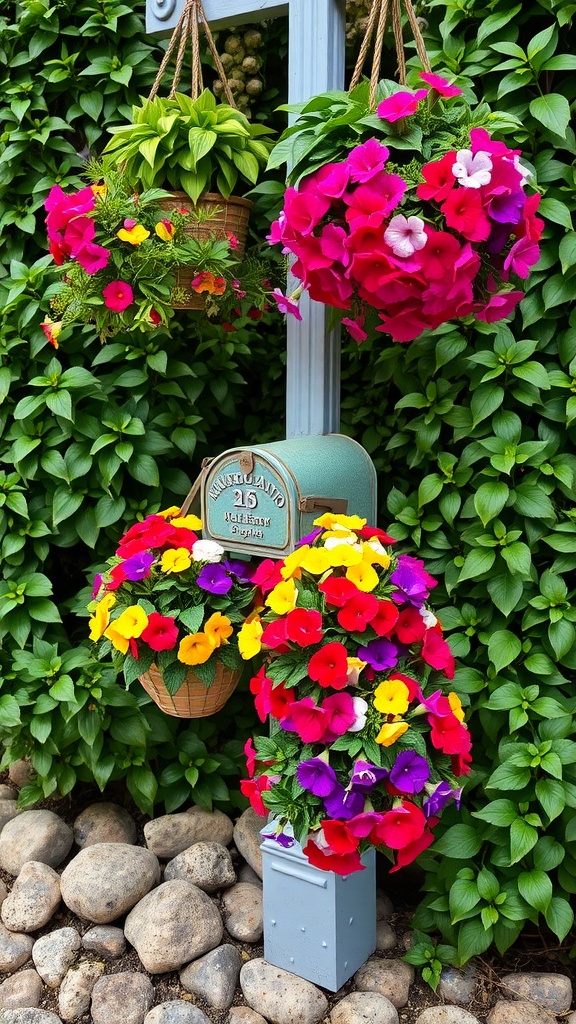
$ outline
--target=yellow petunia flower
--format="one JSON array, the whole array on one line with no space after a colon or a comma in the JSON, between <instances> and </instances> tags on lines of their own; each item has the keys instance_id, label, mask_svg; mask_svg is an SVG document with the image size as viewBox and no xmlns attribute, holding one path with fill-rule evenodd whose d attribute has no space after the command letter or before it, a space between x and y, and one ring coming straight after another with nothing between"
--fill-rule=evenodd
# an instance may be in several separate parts
<instances>
[{"instance_id":1,"label":"yellow petunia flower","mask_svg":"<svg viewBox=\"0 0 576 1024\"><path fill-rule=\"evenodd\" d=\"M148 624L148 617L144 610L137 605L133 605L124 610L118 618L112 624L114 631L126 639L139 638Z\"/></svg>"},{"instance_id":2,"label":"yellow petunia flower","mask_svg":"<svg viewBox=\"0 0 576 1024\"><path fill-rule=\"evenodd\" d=\"M91 185L91 189L93 193L96 197L106 195L107 191L107 186L104 182L100 184L95 184Z\"/></svg>"},{"instance_id":3,"label":"yellow petunia flower","mask_svg":"<svg viewBox=\"0 0 576 1024\"><path fill-rule=\"evenodd\" d=\"M454 692L450 692L448 695L449 704L455 716L459 722L463 722L465 717L464 711L459 696Z\"/></svg>"},{"instance_id":4,"label":"yellow petunia flower","mask_svg":"<svg viewBox=\"0 0 576 1024\"><path fill-rule=\"evenodd\" d=\"M186 516L172 519L170 525L177 527L181 527L195 531L201 530L202 522L197 516L191 514Z\"/></svg>"},{"instance_id":5,"label":"yellow petunia flower","mask_svg":"<svg viewBox=\"0 0 576 1024\"><path fill-rule=\"evenodd\" d=\"M367 563L371 565L377 564L386 569L389 567L391 560L390 556L377 540L377 543L367 542L362 545L363 556L363 560Z\"/></svg>"},{"instance_id":6,"label":"yellow petunia flower","mask_svg":"<svg viewBox=\"0 0 576 1024\"><path fill-rule=\"evenodd\" d=\"M226 642L233 632L233 628L230 619L219 612L215 612L206 622L204 626L204 631L209 638L214 641L214 646L217 647Z\"/></svg>"},{"instance_id":7,"label":"yellow petunia flower","mask_svg":"<svg viewBox=\"0 0 576 1024\"><path fill-rule=\"evenodd\" d=\"M328 512L314 520L314 526L319 526L332 531L336 525L343 526L351 530L355 530L362 529L366 524L367 520L354 515L350 516Z\"/></svg>"},{"instance_id":8,"label":"yellow petunia flower","mask_svg":"<svg viewBox=\"0 0 576 1024\"><path fill-rule=\"evenodd\" d=\"M395 715L402 714L407 711L409 704L409 690L405 683L398 679L390 678L379 684L374 693L374 705L377 710L386 715L390 714Z\"/></svg>"},{"instance_id":9,"label":"yellow petunia flower","mask_svg":"<svg viewBox=\"0 0 576 1024\"><path fill-rule=\"evenodd\" d=\"M185 548L179 548L177 549L169 549L162 554L161 559L161 567L162 571L168 574L183 571L191 566L191 559L190 552Z\"/></svg>"},{"instance_id":10,"label":"yellow petunia flower","mask_svg":"<svg viewBox=\"0 0 576 1024\"><path fill-rule=\"evenodd\" d=\"M308 544L298 548L284 559L284 564L280 571L283 579L297 578L301 579L301 566L303 560L311 549Z\"/></svg>"},{"instance_id":11,"label":"yellow petunia flower","mask_svg":"<svg viewBox=\"0 0 576 1024\"><path fill-rule=\"evenodd\" d=\"M90 639L95 642L101 638L110 621L110 611L116 600L115 596L111 593L104 596L100 602L95 606L93 616L89 619L90 635Z\"/></svg>"},{"instance_id":12,"label":"yellow petunia flower","mask_svg":"<svg viewBox=\"0 0 576 1024\"><path fill-rule=\"evenodd\" d=\"M175 232L175 226L169 219L162 219L155 225L155 233L160 239L167 242L173 239Z\"/></svg>"},{"instance_id":13,"label":"yellow petunia flower","mask_svg":"<svg viewBox=\"0 0 576 1024\"><path fill-rule=\"evenodd\" d=\"M263 628L259 618L254 618L250 621L245 621L238 633L238 647L241 657L245 660L252 658L260 652L261 648L261 637L263 633Z\"/></svg>"},{"instance_id":14,"label":"yellow petunia flower","mask_svg":"<svg viewBox=\"0 0 576 1024\"><path fill-rule=\"evenodd\" d=\"M123 654L127 654L129 647L129 640L121 635L114 627L114 625L110 625L105 631L104 636L111 641L114 648Z\"/></svg>"},{"instance_id":15,"label":"yellow petunia flower","mask_svg":"<svg viewBox=\"0 0 576 1024\"><path fill-rule=\"evenodd\" d=\"M359 565L363 560L362 551L351 545L346 543L341 543L334 547L326 549L330 560L329 564L333 567L349 567Z\"/></svg>"},{"instance_id":16,"label":"yellow petunia flower","mask_svg":"<svg viewBox=\"0 0 576 1024\"><path fill-rule=\"evenodd\" d=\"M367 663L359 658L355 657L347 657L347 676L349 685L356 685L361 672L365 667Z\"/></svg>"},{"instance_id":17,"label":"yellow petunia flower","mask_svg":"<svg viewBox=\"0 0 576 1024\"><path fill-rule=\"evenodd\" d=\"M409 728L409 724L403 721L397 721L399 722L385 723L376 737L376 742L386 747L393 745Z\"/></svg>"},{"instance_id":18,"label":"yellow petunia flower","mask_svg":"<svg viewBox=\"0 0 576 1024\"><path fill-rule=\"evenodd\" d=\"M374 568L363 560L356 565L353 565L346 569L346 577L358 587L358 589L366 593L370 593L375 589L379 582L379 578Z\"/></svg>"},{"instance_id":19,"label":"yellow petunia flower","mask_svg":"<svg viewBox=\"0 0 576 1024\"><path fill-rule=\"evenodd\" d=\"M165 519L170 519L174 516L179 515L181 510L179 506L172 506L164 510L157 513L157 515Z\"/></svg>"},{"instance_id":20,"label":"yellow petunia flower","mask_svg":"<svg viewBox=\"0 0 576 1024\"><path fill-rule=\"evenodd\" d=\"M150 236L150 232L141 224L133 224L135 225L129 228L123 227L117 232L117 236L120 240L125 241L135 246L138 246Z\"/></svg>"},{"instance_id":21,"label":"yellow petunia flower","mask_svg":"<svg viewBox=\"0 0 576 1024\"><path fill-rule=\"evenodd\" d=\"M303 569L315 575L322 575L334 564L330 559L331 552L323 548L311 548L306 554L301 564Z\"/></svg>"},{"instance_id":22,"label":"yellow petunia flower","mask_svg":"<svg viewBox=\"0 0 576 1024\"><path fill-rule=\"evenodd\" d=\"M295 608L297 599L297 592L293 578L277 584L274 588L268 595L265 600L265 604L278 615L283 615Z\"/></svg>"},{"instance_id":23,"label":"yellow petunia flower","mask_svg":"<svg viewBox=\"0 0 576 1024\"><path fill-rule=\"evenodd\" d=\"M178 659L183 663L187 665L196 665L206 663L215 649L216 645L213 641L212 637L203 632L185 636L180 642L178 652Z\"/></svg>"}]
</instances>

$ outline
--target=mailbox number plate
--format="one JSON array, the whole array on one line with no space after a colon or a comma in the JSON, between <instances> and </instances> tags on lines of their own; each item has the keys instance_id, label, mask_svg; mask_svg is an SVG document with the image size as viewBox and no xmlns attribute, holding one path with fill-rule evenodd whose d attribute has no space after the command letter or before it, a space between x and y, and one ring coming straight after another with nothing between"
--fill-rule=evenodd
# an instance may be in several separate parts
<instances>
[{"instance_id":1,"label":"mailbox number plate","mask_svg":"<svg viewBox=\"0 0 576 1024\"><path fill-rule=\"evenodd\" d=\"M250 544L257 548L286 548L289 542L289 497L286 491L286 484L274 468L256 458L251 470L242 468L238 459L234 459L224 465L220 464L215 472L209 475L205 490L205 502L208 533L226 547L234 551L234 543Z\"/></svg>"}]
</instances>

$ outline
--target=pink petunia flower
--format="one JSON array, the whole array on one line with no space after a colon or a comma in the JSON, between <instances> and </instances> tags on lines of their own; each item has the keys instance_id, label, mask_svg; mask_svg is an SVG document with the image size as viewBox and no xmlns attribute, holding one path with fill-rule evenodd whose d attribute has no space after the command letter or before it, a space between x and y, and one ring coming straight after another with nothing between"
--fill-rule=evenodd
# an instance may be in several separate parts
<instances>
[{"instance_id":1,"label":"pink petunia flower","mask_svg":"<svg viewBox=\"0 0 576 1024\"><path fill-rule=\"evenodd\" d=\"M276 303L279 312L283 314L292 314L297 320L302 321L302 316L298 306L298 302L294 300L292 296L285 296L279 288L275 288L272 293L272 297Z\"/></svg>"},{"instance_id":2,"label":"pink petunia flower","mask_svg":"<svg viewBox=\"0 0 576 1024\"><path fill-rule=\"evenodd\" d=\"M115 312L121 312L128 308L134 300L134 296L132 288L127 282L121 280L117 280L109 283L102 291L106 307Z\"/></svg>"},{"instance_id":3,"label":"pink petunia flower","mask_svg":"<svg viewBox=\"0 0 576 1024\"><path fill-rule=\"evenodd\" d=\"M481 151L474 153L470 150L458 150L452 169L453 173L462 187L477 189L491 182L492 160L488 153Z\"/></svg>"},{"instance_id":4,"label":"pink petunia flower","mask_svg":"<svg viewBox=\"0 0 576 1024\"><path fill-rule=\"evenodd\" d=\"M76 256L77 262L81 265L88 275L93 275L99 271L106 268L110 257L110 250L93 242L89 242L79 250Z\"/></svg>"},{"instance_id":5,"label":"pink petunia flower","mask_svg":"<svg viewBox=\"0 0 576 1024\"><path fill-rule=\"evenodd\" d=\"M347 162L350 173L350 181L364 183L371 179L375 174L383 170L389 155L389 149L375 139L370 139L355 148L348 155Z\"/></svg>"},{"instance_id":6,"label":"pink petunia flower","mask_svg":"<svg viewBox=\"0 0 576 1024\"><path fill-rule=\"evenodd\" d=\"M476 319L490 323L496 322L510 316L517 304L521 301L524 296L524 292L518 291L509 291L504 293L497 293L491 296L489 301L481 311L476 313Z\"/></svg>"},{"instance_id":7,"label":"pink petunia flower","mask_svg":"<svg viewBox=\"0 0 576 1024\"><path fill-rule=\"evenodd\" d=\"M427 235L424 229L424 222L419 217L411 216L407 218L403 214L398 214L391 219L384 235L385 240L396 256L403 257L411 256L415 251L423 249L427 241Z\"/></svg>"},{"instance_id":8,"label":"pink petunia flower","mask_svg":"<svg viewBox=\"0 0 576 1024\"><path fill-rule=\"evenodd\" d=\"M452 85L444 78L431 72L420 72L419 77L430 86L441 96L445 98L450 98L458 95L462 95L462 90L456 86Z\"/></svg>"},{"instance_id":9,"label":"pink petunia flower","mask_svg":"<svg viewBox=\"0 0 576 1024\"><path fill-rule=\"evenodd\" d=\"M513 245L504 262L504 271L512 270L518 276L522 279L526 279L532 266L537 263L540 257L540 249L538 244L527 237L522 237Z\"/></svg>"},{"instance_id":10,"label":"pink petunia flower","mask_svg":"<svg viewBox=\"0 0 576 1024\"><path fill-rule=\"evenodd\" d=\"M364 328L365 317L359 316L355 319L347 318L343 318L341 322L347 330L350 336L359 344L366 340L368 336Z\"/></svg>"},{"instance_id":11,"label":"pink petunia flower","mask_svg":"<svg viewBox=\"0 0 576 1024\"><path fill-rule=\"evenodd\" d=\"M378 105L377 114L382 119L392 123L404 117L410 116L416 112L420 100L427 96L428 90L422 89L412 93L405 91L397 92L384 100Z\"/></svg>"}]
</instances>

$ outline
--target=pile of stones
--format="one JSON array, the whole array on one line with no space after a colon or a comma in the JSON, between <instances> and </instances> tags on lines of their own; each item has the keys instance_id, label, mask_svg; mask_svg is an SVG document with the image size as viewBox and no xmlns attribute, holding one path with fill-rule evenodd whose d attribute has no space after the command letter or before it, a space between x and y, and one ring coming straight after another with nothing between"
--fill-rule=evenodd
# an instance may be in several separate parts
<instances>
[{"instance_id":1,"label":"pile of stones","mask_svg":"<svg viewBox=\"0 0 576 1024\"><path fill-rule=\"evenodd\" d=\"M404 949L390 924L393 908L388 896L378 895L378 949L341 992L333 996L314 985L267 963L262 957L262 868L259 831L264 821L247 809L235 824L221 811L208 812L198 807L153 819L144 826L144 844L138 844L136 822L123 807L106 801L89 805L69 826L59 814L47 809L18 811L13 788L0 785L0 869L7 883L0 882L0 1024L59 1024L63 1022L105 1024L379 1024L556 1024L559 1014L567 1024L576 1024L576 1012L569 1014L572 998L571 980L562 974L509 974L501 979L501 999L480 1018L465 1008L473 1003L477 980L475 969L444 972L436 1003L423 1010L409 1011L414 969L401 959Z\"/></svg>"}]
</instances>

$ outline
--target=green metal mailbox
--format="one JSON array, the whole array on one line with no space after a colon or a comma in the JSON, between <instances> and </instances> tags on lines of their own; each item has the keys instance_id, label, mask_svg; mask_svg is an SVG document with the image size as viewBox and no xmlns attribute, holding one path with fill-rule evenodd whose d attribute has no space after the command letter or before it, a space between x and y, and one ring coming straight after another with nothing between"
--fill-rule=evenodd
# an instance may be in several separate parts
<instances>
[{"instance_id":1,"label":"green metal mailbox","mask_svg":"<svg viewBox=\"0 0 576 1024\"><path fill-rule=\"evenodd\" d=\"M218 542L229 551L282 558L293 550L300 538L312 530L314 520L328 511L364 517L370 525L376 523L376 472L370 457L358 443L344 435L330 434L294 438L272 443L231 449L214 458L206 469L201 494L201 514L204 526L203 535Z\"/></svg>"}]
</instances>

